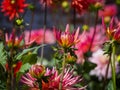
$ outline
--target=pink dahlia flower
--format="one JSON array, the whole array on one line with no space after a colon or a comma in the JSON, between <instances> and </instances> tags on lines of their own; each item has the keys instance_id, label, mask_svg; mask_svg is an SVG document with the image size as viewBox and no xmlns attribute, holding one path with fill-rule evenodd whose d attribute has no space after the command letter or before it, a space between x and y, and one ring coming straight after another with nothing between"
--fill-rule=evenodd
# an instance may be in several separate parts
<instances>
[{"instance_id":1,"label":"pink dahlia flower","mask_svg":"<svg viewBox=\"0 0 120 90\"><path fill-rule=\"evenodd\" d=\"M107 54L106 56L104 53L104 51L103 51L101 49L97 50L97 51L93 53L92 57L89 58L89 62L90 60L91 62L96 64L98 66L94 67L96 68L90 71L90 75L94 75L98 77L99 81L100 80L105 77L106 73L107 66L109 62L109 58ZM111 72L112 74L110 64L109 66L107 78L110 78L111 76ZM117 63L116 62L116 67L117 67ZM117 71L118 73L118 70ZM116 68L116 69L117 69L117 68Z\"/></svg>"},{"instance_id":2,"label":"pink dahlia flower","mask_svg":"<svg viewBox=\"0 0 120 90\"><path fill-rule=\"evenodd\" d=\"M38 88L39 87L37 81L37 79L33 77L32 77L30 73L26 73L28 74L23 75L20 80L20 82L21 82L29 86L29 87L33 87Z\"/></svg>"},{"instance_id":3,"label":"pink dahlia flower","mask_svg":"<svg viewBox=\"0 0 120 90\"><path fill-rule=\"evenodd\" d=\"M40 65L34 64L36 65L32 65L29 71L29 72L32 76L36 78L40 78L44 75L45 71L45 68L41 65Z\"/></svg>"},{"instance_id":4,"label":"pink dahlia flower","mask_svg":"<svg viewBox=\"0 0 120 90\"><path fill-rule=\"evenodd\" d=\"M110 16L115 16L117 13L117 6L114 4L110 4L112 5L106 5L103 10L101 10L99 11L99 15L100 17L105 16L103 17Z\"/></svg>"},{"instance_id":5,"label":"pink dahlia flower","mask_svg":"<svg viewBox=\"0 0 120 90\"><path fill-rule=\"evenodd\" d=\"M110 22L109 26L107 28L105 24L104 19L102 19L102 23L105 30L106 31L106 33L109 39L115 40L116 41L120 42L120 23L118 21L117 24L115 23L116 22L116 18L112 17L111 21ZM116 24L116 25L115 24Z\"/></svg>"},{"instance_id":6,"label":"pink dahlia flower","mask_svg":"<svg viewBox=\"0 0 120 90\"><path fill-rule=\"evenodd\" d=\"M16 36L14 30L9 36L7 32L5 35L6 43L6 45L10 48L13 46L16 48L23 48L24 46L28 46L32 44L35 40L30 40L32 41L23 43L23 40L24 36L22 34L20 37ZM13 44L14 44L15 45L13 45Z\"/></svg>"},{"instance_id":7,"label":"pink dahlia flower","mask_svg":"<svg viewBox=\"0 0 120 90\"><path fill-rule=\"evenodd\" d=\"M60 79L62 74L60 74L62 73L58 74L58 71L54 68L51 70L47 68L45 74L43 75L49 77L48 80L48 82L44 82L42 79L42 90L58 90L59 88ZM83 80L79 77L81 76L74 76L73 71L74 70L66 69L65 70L63 78L62 86L62 90L83 90L86 88L84 87L78 88L74 87L74 85L80 83L80 81ZM32 77L30 73L25 74L27 75L22 76L21 81L23 83L27 85L31 88L35 88L39 90L38 85L38 84L37 80L38 78L37 79L35 78Z\"/></svg>"},{"instance_id":8,"label":"pink dahlia flower","mask_svg":"<svg viewBox=\"0 0 120 90\"><path fill-rule=\"evenodd\" d=\"M66 26L65 32L58 31L54 30L54 33L57 41L59 45L63 47L64 48L68 48L76 44L81 40L79 39L78 38L79 32L79 28L77 29L75 33L70 33L70 29L68 23Z\"/></svg>"},{"instance_id":9,"label":"pink dahlia flower","mask_svg":"<svg viewBox=\"0 0 120 90\"><path fill-rule=\"evenodd\" d=\"M97 31L94 38L92 45L92 47L91 45L90 47L91 43L93 37L94 27L91 27L89 31L84 33L84 35L80 36L81 41L77 44L76 43L76 48L79 49L75 52L78 58L77 62L80 63L84 63L84 54L88 52L89 50L89 48L91 52L95 51L101 47L102 45L106 40L106 36L104 35L105 33L101 26L97 26L96 30L97 28L96 32ZM91 47L91 50L90 48Z\"/></svg>"},{"instance_id":10,"label":"pink dahlia flower","mask_svg":"<svg viewBox=\"0 0 120 90\"><path fill-rule=\"evenodd\" d=\"M73 70L67 69L66 68L64 73L62 85L62 90L84 90L85 88L86 87L79 88L75 88L74 85L78 83L82 80L80 77L81 76L74 76L73 74ZM57 90L59 87L60 80L61 76L61 74L58 74L58 70L57 72L54 68L51 70L47 69L46 71L46 75L50 76L49 80L49 84L47 88L50 88L45 90Z\"/></svg>"},{"instance_id":11,"label":"pink dahlia flower","mask_svg":"<svg viewBox=\"0 0 120 90\"><path fill-rule=\"evenodd\" d=\"M38 30L32 30L31 32L30 41L29 38L30 32L28 31L25 32L25 43L34 42L38 44L42 44L42 43L44 39L44 29L40 29ZM45 33L45 39L44 43L49 44L54 44L55 43L55 39L52 31L51 31L47 29Z\"/></svg>"},{"instance_id":12,"label":"pink dahlia flower","mask_svg":"<svg viewBox=\"0 0 120 90\"><path fill-rule=\"evenodd\" d=\"M9 48L13 47L11 46L17 47L21 47L21 46L20 42L21 43L23 39L23 36L20 36L19 38L15 36L15 32L12 32L9 37L7 32L5 35L6 43ZM13 46L13 44L14 44L14 45ZM22 46L23 46L23 45L22 44Z\"/></svg>"}]
</instances>

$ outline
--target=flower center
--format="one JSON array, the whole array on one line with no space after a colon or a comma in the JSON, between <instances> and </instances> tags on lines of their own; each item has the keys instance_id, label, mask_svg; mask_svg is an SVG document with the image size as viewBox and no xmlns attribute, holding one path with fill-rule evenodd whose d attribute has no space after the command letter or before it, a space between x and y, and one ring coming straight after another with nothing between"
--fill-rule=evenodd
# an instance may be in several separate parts
<instances>
[{"instance_id":1,"label":"flower center","mask_svg":"<svg viewBox=\"0 0 120 90\"><path fill-rule=\"evenodd\" d=\"M11 4L15 4L15 0L11 0Z\"/></svg>"}]
</instances>

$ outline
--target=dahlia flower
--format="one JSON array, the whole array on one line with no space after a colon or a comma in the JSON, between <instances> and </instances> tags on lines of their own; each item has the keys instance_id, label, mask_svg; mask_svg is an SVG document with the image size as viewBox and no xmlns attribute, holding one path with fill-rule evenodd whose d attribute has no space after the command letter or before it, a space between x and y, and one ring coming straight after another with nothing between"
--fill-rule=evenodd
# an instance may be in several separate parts
<instances>
[{"instance_id":1,"label":"dahlia flower","mask_svg":"<svg viewBox=\"0 0 120 90\"><path fill-rule=\"evenodd\" d=\"M64 48L68 48L76 44L81 40L79 39L78 38L79 32L79 28L77 29L75 33L70 33L69 29L70 31L69 26L67 23L66 27L65 32L58 31L54 30L54 33L57 41L59 45L63 47Z\"/></svg>"},{"instance_id":2,"label":"dahlia flower","mask_svg":"<svg viewBox=\"0 0 120 90\"><path fill-rule=\"evenodd\" d=\"M80 13L81 13L88 10L91 4L92 5L96 5L94 6L99 7L100 3L102 5L104 1L105 0L72 0L72 7L73 7ZM99 3L99 4L98 5L98 3Z\"/></svg>"},{"instance_id":3,"label":"dahlia flower","mask_svg":"<svg viewBox=\"0 0 120 90\"><path fill-rule=\"evenodd\" d=\"M72 0L72 7L73 7L80 13L84 11L88 10L89 4L88 0L84 1L86 0Z\"/></svg>"},{"instance_id":4,"label":"dahlia flower","mask_svg":"<svg viewBox=\"0 0 120 90\"><path fill-rule=\"evenodd\" d=\"M120 42L120 24L118 22L117 25L114 25L115 21L115 18L113 16L108 27L107 28L104 22L104 19L102 19L102 23L104 28L106 31L106 33L109 38L110 39Z\"/></svg>"},{"instance_id":5,"label":"dahlia flower","mask_svg":"<svg viewBox=\"0 0 120 90\"><path fill-rule=\"evenodd\" d=\"M38 88L39 87L37 81L37 79L33 77L32 77L30 73L27 73L21 77L20 82L21 82L29 86L29 87L33 87Z\"/></svg>"},{"instance_id":6,"label":"dahlia flower","mask_svg":"<svg viewBox=\"0 0 120 90\"><path fill-rule=\"evenodd\" d=\"M106 36L105 35L104 36L105 32L102 28L102 26L98 25L96 28L97 33L96 31L96 33L93 41L92 46L91 45L90 47L92 39L93 35L92 37L94 31L94 27L91 27L89 31L87 33L87 31L83 34L85 35L80 35L79 39L80 38L82 38L80 42L76 44L75 48L76 47L77 48L76 52L75 52L78 58L77 63L84 63L84 54L88 52L90 48L91 47L91 51L90 49L91 52L95 51L101 47L103 43L107 40Z\"/></svg>"},{"instance_id":7,"label":"dahlia flower","mask_svg":"<svg viewBox=\"0 0 120 90\"><path fill-rule=\"evenodd\" d=\"M99 11L99 15L100 17L105 16L103 17L111 16L115 16L117 13L117 6L114 4L109 4L111 5L106 5L103 10L101 10Z\"/></svg>"},{"instance_id":8,"label":"dahlia flower","mask_svg":"<svg viewBox=\"0 0 120 90\"><path fill-rule=\"evenodd\" d=\"M2 4L1 5L1 11L5 13L5 16L9 16L9 20L11 20L15 18L16 16L18 18L20 13L23 13L24 12L24 8L25 8L29 5L25 3L25 0L3 0Z\"/></svg>"},{"instance_id":9,"label":"dahlia flower","mask_svg":"<svg viewBox=\"0 0 120 90\"><path fill-rule=\"evenodd\" d=\"M30 42L26 41L28 42L25 41L23 44L23 35L22 35L19 37L15 36L15 33L13 31L9 36L7 32L5 35L6 43L6 45L10 48L13 46L16 48L19 48L25 46L30 46L33 42L34 44L35 40L31 40ZM13 45L13 44L14 44L15 45Z\"/></svg>"},{"instance_id":10,"label":"dahlia flower","mask_svg":"<svg viewBox=\"0 0 120 90\"><path fill-rule=\"evenodd\" d=\"M32 66L29 71L29 72L32 76L36 78L40 78L44 75L45 71L45 68L41 65L39 65L35 64L37 65L32 65Z\"/></svg>"},{"instance_id":11,"label":"dahlia flower","mask_svg":"<svg viewBox=\"0 0 120 90\"><path fill-rule=\"evenodd\" d=\"M45 74L43 75L49 77L48 80L48 82L44 82L42 79L42 90L55 90L59 89L59 85L61 76L62 75L57 73L59 72L54 68L51 70L47 68ZM63 80L62 85L62 90L84 90L85 88L86 87L77 88L73 86L78 83L82 80L80 77L81 76L74 76L73 74L73 70L67 69L65 69ZM32 88L37 88L38 87L38 83L36 78L32 77L33 76L29 73L25 74L27 75L22 76L21 80L20 81L25 84ZM39 88L37 89L39 90Z\"/></svg>"},{"instance_id":12,"label":"dahlia flower","mask_svg":"<svg viewBox=\"0 0 120 90\"><path fill-rule=\"evenodd\" d=\"M66 68L64 73L62 85L62 90L84 90L85 88L86 87L79 88L75 88L74 85L78 83L82 80L80 77L81 76L74 76L73 74L73 70L67 69ZM57 90L59 87L60 79L62 74L58 74L58 71L53 68L53 70L51 70L47 69L46 72L47 74L46 75L50 76L49 80L47 81L49 81L47 85L49 86L44 89L47 90L52 90L50 89L55 90Z\"/></svg>"},{"instance_id":13,"label":"dahlia flower","mask_svg":"<svg viewBox=\"0 0 120 90\"><path fill-rule=\"evenodd\" d=\"M20 38L16 37L15 38L15 33L13 31L12 34L11 33L9 37L8 38L8 33L5 34L6 43L9 48L13 47L12 46L16 47L20 47L21 46L20 42L21 43L23 39L23 36L18 37ZM13 44L14 44L14 45L13 46Z\"/></svg>"},{"instance_id":14,"label":"dahlia flower","mask_svg":"<svg viewBox=\"0 0 120 90\"><path fill-rule=\"evenodd\" d=\"M99 80L103 80L101 79L104 78L106 74L106 72L107 66L109 62L109 59L108 55L105 55L103 50L101 49L99 49L93 53L92 57L89 58L89 61L96 64L97 65L94 69L90 71L90 75L94 75L98 77ZM111 76L111 67L109 66L107 78L110 78ZM117 68L117 62L116 64L116 70ZM118 73L118 70L117 71Z\"/></svg>"},{"instance_id":15,"label":"dahlia flower","mask_svg":"<svg viewBox=\"0 0 120 90\"><path fill-rule=\"evenodd\" d=\"M29 38L30 32L29 31L25 31L25 42L26 44L30 42L34 42L38 44L42 44L44 37L45 39L44 43L49 44L54 44L55 42L55 38L53 34L53 32L48 29L47 29L45 33L45 38L44 35L44 29L39 29L37 30L32 30L31 33L30 41Z\"/></svg>"}]
</instances>

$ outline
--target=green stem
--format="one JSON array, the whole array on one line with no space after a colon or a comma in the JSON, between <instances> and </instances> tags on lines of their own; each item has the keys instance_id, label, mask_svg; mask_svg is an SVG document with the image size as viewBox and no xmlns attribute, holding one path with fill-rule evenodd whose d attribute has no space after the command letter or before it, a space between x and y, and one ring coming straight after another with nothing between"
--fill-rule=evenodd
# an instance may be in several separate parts
<instances>
[{"instance_id":1,"label":"green stem","mask_svg":"<svg viewBox=\"0 0 120 90\"><path fill-rule=\"evenodd\" d=\"M32 14L30 24L30 30L29 37L29 41L27 42L30 42L31 36L32 26L33 28L32 24L33 25L35 13L35 10L32 10ZM35 7L36 0L35 0L33 4Z\"/></svg>"},{"instance_id":2,"label":"green stem","mask_svg":"<svg viewBox=\"0 0 120 90\"><path fill-rule=\"evenodd\" d=\"M65 68L65 64L66 54L65 52L62 65L62 71L60 81L59 86L59 90L62 90L62 83L64 75Z\"/></svg>"},{"instance_id":3,"label":"green stem","mask_svg":"<svg viewBox=\"0 0 120 90\"><path fill-rule=\"evenodd\" d=\"M110 68L111 56L111 52L110 54L109 61L107 65L105 76L103 86L103 90L105 90L106 82L108 76L109 66Z\"/></svg>"},{"instance_id":4,"label":"green stem","mask_svg":"<svg viewBox=\"0 0 120 90\"><path fill-rule=\"evenodd\" d=\"M44 18L44 26L43 39L42 44L46 43L45 42L45 35L47 23L47 1L45 1L45 5ZM43 60L44 52L44 46L42 46L41 51L41 66L43 64Z\"/></svg>"},{"instance_id":5,"label":"green stem","mask_svg":"<svg viewBox=\"0 0 120 90\"><path fill-rule=\"evenodd\" d=\"M112 45L112 51L111 62L112 74L112 78L113 86L114 90L116 90L116 74L115 61L116 60L115 57L115 53L116 49L114 43Z\"/></svg>"},{"instance_id":6,"label":"green stem","mask_svg":"<svg viewBox=\"0 0 120 90\"><path fill-rule=\"evenodd\" d=\"M92 34L92 39L90 43L89 52L91 50L93 42L94 42L94 40L96 32L97 25L98 17L98 10L96 13L95 22L93 36Z\"/></svg>"},{"instance_id":7,"label":"green stem","mask_svg":"<svg viewBox=\"0 0 120 90\"><path fill-rule=\"evenodd\" d=\"M74 7L73 12L73 24L75 30L76 24L76 9Z\"/></svg>"}]
</instances>

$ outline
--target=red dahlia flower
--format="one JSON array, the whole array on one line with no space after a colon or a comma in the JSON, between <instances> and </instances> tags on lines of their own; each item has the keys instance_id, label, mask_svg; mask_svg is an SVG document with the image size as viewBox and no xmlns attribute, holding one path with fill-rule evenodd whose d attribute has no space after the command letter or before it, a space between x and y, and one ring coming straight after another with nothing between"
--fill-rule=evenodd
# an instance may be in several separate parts
<instances>
[{"instance_id":1,"label":"red dahlia flower","mask_svg":"<svg viewBox=\"0 0 120 90\"><path fill-rule=\"evenodd\" d=\"M80 14L82 11L86 11L88 9L89 5L89 4L88 0L72 0L72 7L74 7Z\"/></svg>"},{"instance_id":2,"label":"red dahlia flower","mask_svg":"<svg viewBox=\"0 0 120 90\"><path fill-rule=\"evenodd\" d=\"M72 0L72 7L73 7L80 13L81 13L88 10L91 5L94 5L96 8L101 7L105 0Z\"/></svg>"},{"instance_id":3,"label":"red dahlia flower","mask_svg":"<svg viewBox=\"0 0 120 90\"><path fill-rule=\"evenodd\" d=\"M1 11L5 13L5 16L9 16L9 20L11 20L15 18L15 17L19 17L19 13L23 13L24 12L24 8L28 6L28 4L25 4L25 0L3 0L2 4L1 5L1 9L2 7Z\"/></svg>"}]
</instances>

